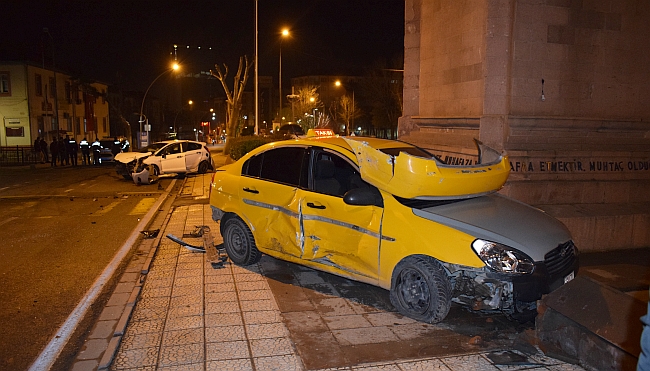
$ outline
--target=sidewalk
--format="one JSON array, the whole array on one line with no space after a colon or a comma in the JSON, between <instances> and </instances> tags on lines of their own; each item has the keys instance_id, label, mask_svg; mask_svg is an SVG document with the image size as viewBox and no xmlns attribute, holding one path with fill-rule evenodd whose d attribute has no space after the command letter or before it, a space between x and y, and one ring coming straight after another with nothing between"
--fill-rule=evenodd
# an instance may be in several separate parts
<instances>
[{"instance_id":1,"label":"sidewalk","mask_svg":"<svg viewBox=\"0 0 650 371\"><path fill-rule=\"evenodd\" d=\"M301 325L304 331L317 337L310 347L326 365L328 358L340 357L339 350L354 357L355 352L377 352L383 344L407 344L414 331L436 331L440 334L449 332L445 324L427 325L404 318L393 312L357 303L329 289L307 295L318 295L318 300L329 303L334 311L321 318L308 308L297 318L284 318L278 304L286 305L287 297L278 297L273 293L286 289L286 294L295 296L296 288L306 291L309 283L323 286L323 282L315 282L317 275L310 269L297 267L299 283L281 282L282 262L266 256L256 265L241 267L228 263L221 269L214 269L202 253L193 253L163 236L171 233L192 244L201 245L201 239L188 237L197 225L209 226L217 244L222 242L217 222L212 221L210 207L206 202L212 173L185 178L178 198L195 200L194 204L179 206L167 215L156 240L143 239L135 259L131 262L74 364L73 371L105 369L122 370L306 370L305 364L319 364L299 352L306 344L296 344L287 326ZM582 368L537 354L529 357L513 349L499 349L524 356L525 364L517 366L495 365L489 358L496 350L468 346L459 356L417 357L417 352L404 352L405 356L389 361L366 363L350 363L328 370L519 370L524 369L547 370L582 370ZM313 332L316 321L327 332Z\"/></svg>"}]
</instances>

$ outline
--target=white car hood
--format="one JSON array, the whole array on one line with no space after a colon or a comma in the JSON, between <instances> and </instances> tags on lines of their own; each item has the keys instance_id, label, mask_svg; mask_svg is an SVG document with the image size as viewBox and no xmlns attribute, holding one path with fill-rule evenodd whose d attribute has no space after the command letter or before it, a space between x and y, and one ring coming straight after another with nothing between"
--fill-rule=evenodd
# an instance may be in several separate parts
<instances>
[{"instance_id":1,"label":"white car hood","mask_svg":"<svg viewBox=\"0 0 650 371\"><path fill-rule=\"evenodd\" d=\"M504 244L517 249L525 253L536 261L543 261L546 253L571 239L570 232L561 222L538 209L499 194L493 194L485 196L439 206L431 207L421 210L413 209L414 214L439 223L447 225L476 237Z\"/></svg>"},{"instance_id":2,"label":"white car hood","mask_svg":"<svg viewBox=\"0 0 650 371\"><path fill-rule=\"evenodd\" d=\"M114 158L115 161L118 161L124 163L128 163L135 160L145 157L151 156L152 152L143 152L145 153L137 152L124 152L117 154Z\"/></svg>"}]
</instances>

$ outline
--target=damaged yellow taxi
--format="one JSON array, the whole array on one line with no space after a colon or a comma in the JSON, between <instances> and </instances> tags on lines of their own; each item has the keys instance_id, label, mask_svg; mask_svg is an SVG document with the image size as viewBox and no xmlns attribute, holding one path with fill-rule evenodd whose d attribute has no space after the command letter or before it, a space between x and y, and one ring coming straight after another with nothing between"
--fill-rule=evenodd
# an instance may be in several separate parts
<instances>
[{"instance_id":1,"label":"damaged yellow taxi","mask_svg":"<svg viewBox=\"0 0 650 371\"><path fill-rule=\"evenodd\" d=\"M427 151L403 142L373 138L331 136L306 138L270 143L255 149L236 162L217 169L212 178L210 200L213 220L219 221L227 255L235 264L248 265L258 262L263 254L388 289L391 302L402 315L433 324L444 320L453 301L474 310L501 311L515 318L521 318L536 312L536 300L572 279L578 271L578 252L566 227L543 212L497 193L509 176L508 157L477 142L478 150L477 160L471 165L450 165Z\"/></svg>"}]
</instances>

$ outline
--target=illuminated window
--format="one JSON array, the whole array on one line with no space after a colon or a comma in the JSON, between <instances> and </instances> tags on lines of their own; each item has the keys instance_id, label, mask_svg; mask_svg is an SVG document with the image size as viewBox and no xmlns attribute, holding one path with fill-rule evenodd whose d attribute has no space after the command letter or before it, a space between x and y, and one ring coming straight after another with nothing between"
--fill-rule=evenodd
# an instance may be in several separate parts
<instances>
[{"instance_id":1,"label":"illuminated window","mask_svg":"<svg viewBox=\"0 0 650 371\"><path fill-rule=\"evenodd\" d=\"M10 75L8 71L0 71L0 96L10 96L11 94L11 90Z\"/></svg>"}]
</instances>

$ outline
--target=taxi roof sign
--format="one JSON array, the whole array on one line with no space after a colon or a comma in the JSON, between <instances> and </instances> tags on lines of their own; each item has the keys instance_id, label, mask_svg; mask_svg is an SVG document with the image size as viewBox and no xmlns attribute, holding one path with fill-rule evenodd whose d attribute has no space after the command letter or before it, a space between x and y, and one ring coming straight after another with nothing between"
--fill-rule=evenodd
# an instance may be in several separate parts
<instances>
[{"instance_id":1,"label":"taxi roof sign","mask_svg":"<svg viewBox=\"0 0 650 371\"><path fill-rule=\"evenodd\" d=\"M322 128L315 128L313 129L309 129L307 133L307 137L318 137L333 136L335 135L332 129Z\"/></svg>"}]
</instances>

